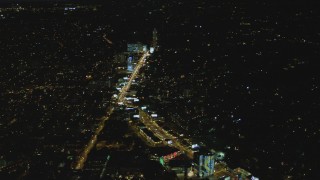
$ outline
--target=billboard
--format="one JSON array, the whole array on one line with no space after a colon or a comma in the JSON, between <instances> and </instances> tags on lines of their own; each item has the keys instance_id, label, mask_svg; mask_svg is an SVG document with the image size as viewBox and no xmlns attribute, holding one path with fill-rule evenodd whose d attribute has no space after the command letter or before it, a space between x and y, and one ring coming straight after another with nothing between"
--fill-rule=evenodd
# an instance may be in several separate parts
<instances>
[{"instance_id":1,"label":"billboard","mask_svg":"<svg viewBox=\"0 0 320 180\"><path fill-rule=\"evenodd\" d=\"M159 161L160 159L160 164L164 166L165 162L164 163L164 159L165 158L161 157L160 157Z\"/></svg>"},{"instance_id":2,"label":"billboard","mask_svg":"<svg viewBox=\"0 0 320 180\"><path fill-rule=\"evenodd\" d=\"M214 156L212 155L200 155L199 160L199 177L206 177L212 175L213 175L214 171Z\"/></svg>"},{"instance_id":3,"label":"billboard","mask_svg":"<svg viewBox=\"0 0 320 180\"><path fill-rule=\"evenodd\" d=\"M166 162L170 161L170 160L175 158L181 154L181 152L180 151L176 151L176 152L171 153L167 155L163 156L162 157L165 163Z\"/></svg>"}]
</instances>

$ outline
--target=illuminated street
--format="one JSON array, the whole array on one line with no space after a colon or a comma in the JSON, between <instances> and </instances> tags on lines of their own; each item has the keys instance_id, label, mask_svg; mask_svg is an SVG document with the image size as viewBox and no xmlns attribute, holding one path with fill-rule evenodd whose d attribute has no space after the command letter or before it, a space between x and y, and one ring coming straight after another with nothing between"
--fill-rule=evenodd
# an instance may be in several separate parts
<instances>
[{"instance_id":1,"label":"illuminated street","mask_svg":"<svg viewBox=\"0 0 320 180\"><path fill-rule=\"evenodd\" d=\"M147 114L147 113L140 109L139 112L141 119L141 123L142 121L144 125L158 137L163 141L165 141L165 139L169 139L172 140L172 146L175 147L186 154L190 159L193 159L193 152L190 147L183 145L182 144L178 138L170 134L158 125L152 118L152 117Z\"/></svg>"},{"instance_id":2,"label":"illuminated street","mask_svg":"<svg viewBox=\"0 0 320 180\"><path fill-rule=\"evenodd\" d=\"M110 117L114 110L114 106L110 106L107 110L107 111L106 115L101 118L99 125L96 130L94 134L86 145L82 151L77 160L74 164L72 168L78 170L83 168L85 162L86 162L88 155L94 147L97 142L97 138L103 129L105 125L105 123ZM124 102L124 99L128 90L129 90L131 85L133 81L137 76L141 67L142 67L144 63L146 58L150 54L147 52L142 55L142 56L139 60L137 64L137 65L132 73L128 82L120 91L118 97L118 104Z\"/></svg>"},{"instance_id":3,"label":"illuminated street","mask_svg":"<svg viewBox=\"0 0 320 180\"><path fill-rule=\"evenodd\" d=\"M138 74L140 69L143 65L145 61L145 58L150 55L149 52L147 52L142 55L142 56L139 60L134 70L131 75L127 84L121 89L119 94L118 97L118 103L123 103L124 101L124 99L128 90L129 90L133 80L137 77Z\"/></svg>"}]
</instances>

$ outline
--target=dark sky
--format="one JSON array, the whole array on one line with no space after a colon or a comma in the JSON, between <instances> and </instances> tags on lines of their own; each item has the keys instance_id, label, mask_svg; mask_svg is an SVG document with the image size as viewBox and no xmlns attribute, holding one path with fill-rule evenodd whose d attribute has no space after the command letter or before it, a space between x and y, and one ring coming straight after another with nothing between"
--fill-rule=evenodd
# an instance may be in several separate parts
<instances>
[{"instance_id":1,"label":"dark sky","mask_svg":"<svg viewBox=\"0 0 320 180\"><path fill-rule=\"evenodd\" d=\"M101 0L0 0L0 4L3 3L1 4L6 3L4 4L11 3L32 3L36 2L34 3L39 2L69 2L67 3L72 2L96 2Z\"/></svg>"},{"instance_id":2,"label":"dark sky","mask_svg":"<svg viewBox=\"0 0 320 180\"><path fill-rule=\"evenodd\" d=\"M0 0L0 3L6 3L10 2L8 3L13 2L11 3L20 2L77 2L77 0ZM79 0L82 1L86 1L84 0Z\"/></svg>"}]
</instances>

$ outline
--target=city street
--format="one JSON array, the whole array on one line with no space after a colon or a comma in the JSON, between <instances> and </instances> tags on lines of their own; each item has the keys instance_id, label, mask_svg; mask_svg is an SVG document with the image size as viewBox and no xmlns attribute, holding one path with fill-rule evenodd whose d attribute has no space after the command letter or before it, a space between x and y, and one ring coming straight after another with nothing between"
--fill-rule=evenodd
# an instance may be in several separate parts
<instances>
[{"instance_id":1,"label":"city street","mask_svg":"<svg viewBox=\"0 0 320 180\"><path fill-rule=\"evenodd\" d=\"M153 120L151 116L150 116L145 112L143 110L139 109L140 119L143 124L159 138L163 141L165 141L165 139L170 139L172 142L172 146L180 150L180 151L185 153L189 158L193 159L193 152L191 148L182 144L178 138L170 134L162 128Z\"/></svg>"},{"instance_id":2,"label":"city street","mask_svg":"<svg viewBox=\"0 0 320 180\"><path fill-rule=\"evenodd\" d=\"M93 135L83 149L82 152L77 159L78 160L74 163L72 168L78 170L83 168L85 162L86 162L88 155L91 151L97 142L97 138L103 129L105 125L105 123L110 117L114 110L113 104L112 106L111 106L107 109L106 114L106 115L101 118L99 125ZM141 67L142 67L145 61L146 57L150 55L148 52L145 52L139 60L133 72L132 73L128 82L120 91L118 97L118 104L123 103L125 99L126 94L129 89L133 81L137 76Z\"/></svg>"}]
</instances>

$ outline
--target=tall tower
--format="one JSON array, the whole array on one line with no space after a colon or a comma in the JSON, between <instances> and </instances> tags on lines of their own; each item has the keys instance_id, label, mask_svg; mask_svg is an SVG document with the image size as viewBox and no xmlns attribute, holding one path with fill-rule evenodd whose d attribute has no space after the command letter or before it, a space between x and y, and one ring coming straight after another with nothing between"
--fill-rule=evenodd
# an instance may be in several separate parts
<instances>
[{"instance_id":1,"label":"tall tower","mask_svg":"<svg viewBox=\"0 0 320 180\"><path fill-rule=\"evenodd\" d=\"M153 33L152 46L153 47L156 49L157 49L158 41L158 36L157 31L154 27Z\"/></svg>"}]
</instances>

